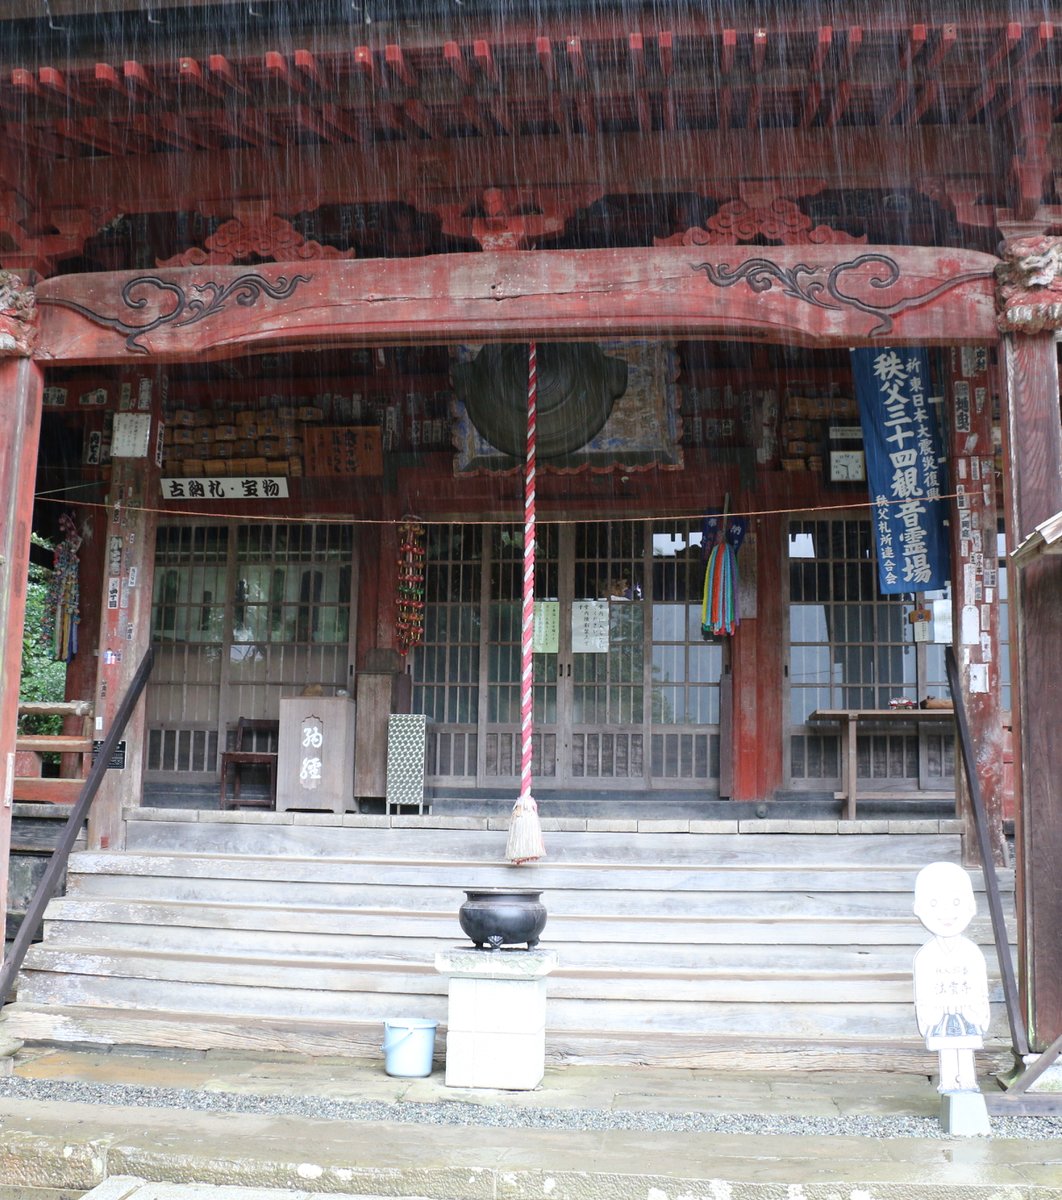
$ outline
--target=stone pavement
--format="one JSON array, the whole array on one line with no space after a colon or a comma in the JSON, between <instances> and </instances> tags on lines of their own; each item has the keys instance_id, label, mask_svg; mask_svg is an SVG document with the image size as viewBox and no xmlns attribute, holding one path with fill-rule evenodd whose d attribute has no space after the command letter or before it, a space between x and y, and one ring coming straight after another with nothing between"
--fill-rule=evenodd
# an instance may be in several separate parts
<instances>
[{"instance_id":1,"label":"stone pavement","mask_svg":"<svg viewBox=\"0 0 1062 1200\"><path fill-rule=\"evenodd\" d=\"M988 1200L1062 1200L1062 1119L993 1119L993 1137L959 1140L940 1134L936 1092L925 1078L892 1074L727 1075L690 1070L575 1066L549 1068L541 1089L520 1093L445 1088L441 1068L425 1080L390 1079L376 1061L144 1051L140 1053L34 1048L19 1052L12 1077L0 1080L0 1200L72 1200L112 1177L320 1193L456 1200L925 1200L970 1196ZM214 1193L147 1189L136 1200L209 1200Z\"/></svg>"}]
</instances>

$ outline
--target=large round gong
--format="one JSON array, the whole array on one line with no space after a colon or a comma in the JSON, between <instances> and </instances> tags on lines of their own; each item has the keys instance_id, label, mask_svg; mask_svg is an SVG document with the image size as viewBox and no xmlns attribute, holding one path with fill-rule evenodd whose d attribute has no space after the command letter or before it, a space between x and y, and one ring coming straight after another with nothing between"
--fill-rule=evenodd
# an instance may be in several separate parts
<instances>
[{"instance_id":1,"label":"large round gong","mask_svg":"<svg viewBox=\"0 0 1062 1200\"><path fill-rule=\"evenodd\" d=\"M615 403L627 388L627 364L623 360L605 355L599 346L586 343L537 343L537 454L540 459L562 456L580 449L603 427ZM456 396L464 403L474 427L494 448L514 457L523 458L527 444L528 348L526 344L485 345L471 362L451 367Z\"/></svg>"}]
</instances>

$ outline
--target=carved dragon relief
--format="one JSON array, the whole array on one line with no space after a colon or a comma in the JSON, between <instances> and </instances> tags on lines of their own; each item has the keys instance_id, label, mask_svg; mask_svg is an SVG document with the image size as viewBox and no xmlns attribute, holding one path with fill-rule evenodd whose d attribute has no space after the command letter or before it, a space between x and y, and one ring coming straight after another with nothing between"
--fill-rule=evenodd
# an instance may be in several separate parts
<instances>
[{"instance_id":1,"label":"carved dragon relief","mask_svg":"<svg viewBox=\"0 0 1062 1200\"><path fill-rule=\"evenodd\" d=\"M32 353L38 337L38 320L34 288L26 283L16 272L0 269L0 356L24 356Z\"/></svg>"},{"instance_id":2,"label":"carved dragon relief","mask_svg":"<svg viewBox=\"0 0 1062 1200\"><path fill-rule=\"evenodd\" d=\"M1033 334L1048 330L1062 330L1062 238L1043 236L1010 239L1001 248L1002 261L996 269L998 323L1001 331Z\"/></svg>"}]
</instances>

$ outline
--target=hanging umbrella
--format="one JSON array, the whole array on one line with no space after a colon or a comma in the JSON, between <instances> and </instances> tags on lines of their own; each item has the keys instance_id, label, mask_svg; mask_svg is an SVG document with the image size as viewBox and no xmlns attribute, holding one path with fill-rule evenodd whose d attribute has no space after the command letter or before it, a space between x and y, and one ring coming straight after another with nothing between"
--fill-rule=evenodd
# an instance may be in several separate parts
<instances>
[{"instance_id":1,"label":"hanging umbrella","mask_svg":"<svg viewBox=\"0 0 1062 1200\"><path fill-rule=\"evenodd\" d=\"M506 852L507 859L515 864L534 861L545 854L537 805L532 796L533 676L533 632L534 626L536 447L537 425L537 376L536 343L531 341L528 355L527 431L524 482L524 519L521 651L521 783L520 793L512 812Z\"/></svg>"}]
</instances>

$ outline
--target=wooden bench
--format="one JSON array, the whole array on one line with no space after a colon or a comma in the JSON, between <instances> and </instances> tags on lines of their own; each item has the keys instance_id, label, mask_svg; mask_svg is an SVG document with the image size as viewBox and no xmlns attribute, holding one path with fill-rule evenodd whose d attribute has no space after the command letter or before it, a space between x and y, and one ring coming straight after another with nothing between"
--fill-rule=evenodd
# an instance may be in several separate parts
<instances>
[{"instance_id":1,"label":"wooden bench","mask_svg":"<svg viewBox=\"0 0 1062 1200\"><path fill-rule=\"evenodd\" d=\"M220 806L222 810L239 807L259 807L271 810L275 808L277 783L277 752L249 749L250 735L267 734L271 744L275 746L279 735L279 720L242 718L237 723L233 749L222 752L220 767ZM243 767L265 765L269 770L269 791L267 797L241 797L241 771ZM228 777L231 769L233 776L232 796L228 795Z\"/></svg>"},{"instance_id":2,"label":"wooden bench","mask_svg":"<svg viewBox=\"0 0 1062 1200\"><path fill-rule=\"evenodd\" d=\"M950 708L898 709L818 709L808 717L808 724L831 723L839 726L841 739L842 790L836 795L845 802L845 815L847 819L855 819L857 796L857 736L859 723L889 727L901 723L916 724L935 724L954 722L954 711Z\"/></svg>"}]
</instances>

